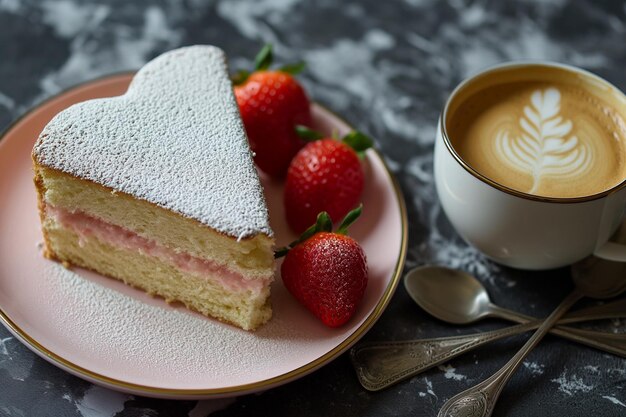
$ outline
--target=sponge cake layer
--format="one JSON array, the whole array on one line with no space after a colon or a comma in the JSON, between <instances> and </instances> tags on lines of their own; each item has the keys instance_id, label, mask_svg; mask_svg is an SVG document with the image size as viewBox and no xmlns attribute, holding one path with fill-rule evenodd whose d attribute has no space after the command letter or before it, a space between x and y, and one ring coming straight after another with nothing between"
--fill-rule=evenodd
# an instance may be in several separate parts
<instances>
[{"instance_id":1,"label":"sponge cake layer","mask_svg":"<svg viewBox=\"0 0 626 417\"><path fill-rule=\"evenodd\" d=\"M46 218L43 225L46 231L49 255L55 259L92 270L107 276L114 277L132 286L162 297L169 302L180 301L189 308L201 313L238 326L246 330L253 330L271 318L271 308L269 302L269 285L260 292L244 291L232 292L217 284L220 275L200 277L186 272L155 257L109 245L92 236L88 238L80 237L71 230L67 229L51 218Z\"/></svg>"},{"instance_id":2,"label":"sponge cake layer","mask_svg":"<svg viewBox=\"0 0 626 417\"><path fill-rule=\"evenodd\" d=\"M223 265L228 265L229 269L246 277L264 277L273 274L274 264L272 253L273 239L261 233L252 238L239 240L217 232L210 228L193 220L157 206L151 203L133 198L127 195L53 169L37 166L35 179L43 199L43 204L70 211L78 211L131 231L143 237L157 242L178 252L184 252L197 257L211 260Z\"/></svg>"}]
</instances>

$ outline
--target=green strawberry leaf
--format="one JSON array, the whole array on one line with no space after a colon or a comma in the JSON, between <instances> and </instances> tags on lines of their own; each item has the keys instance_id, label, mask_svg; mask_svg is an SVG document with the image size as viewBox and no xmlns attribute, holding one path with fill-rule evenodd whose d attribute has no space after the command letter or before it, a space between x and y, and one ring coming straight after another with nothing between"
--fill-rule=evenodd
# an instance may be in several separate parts
<instances>
[{"instance_id":1,"label":"green strawberry leaf","mask_svg":"<svg viewBox=\"0 0 626 417\"><path fill-rule=\"evenodd\" d=\"M342 141L352 148L361 157L363 157L365 151L373 146L373 140L366 135L358 131L352 131L343 137Z\"/></svg>"},{"instance_id":2,"label":"green strawberry leaf","mask_svg":"<svg viewBox=\"0 0 626 417\"><path fill-rule=\"evenodd\" d=\"M332 220L327 212L323 211L318 214L317 218L316 223L311 226L304 231L298 239L292 242L285 247L277 249L274 254L274 258L277 259L284 256L293 248L299 244L305 241L317 233L322 232L332 232Z\"/></svg>"},{"instance_id":3,"label":"green strawberry leaf","mask_svg":"<svg viewBox=\"0 0 626 417\"><path fill-rule=\"evenodd\" d=\"M324 212L319 213L317 218L316 225L316 232L331 232L332 230L333 223L330 216L329 215L326 211L322 211Z\"/></svg>"},{"instance_id":4,"label":"green strawberry leaf","mask_svg":"<svg viewBox=\"0 0 626 417\"><path fill-rule=\"evenodd\" d=\"M246 70L240 70L231 76L231 80L234 86L235 85L240 85L244 83L248 78L250 76L250 72Z\"/></svg>"},{"instance_id":5,"label":"green strawberry leaf","mask_svg":"<svg viewBox=\"0 0 626 417\"><path fill-rule=\"evenodd\" d=\"M269 70L273 62L273 46L269 43L264 45L256 56L254 62L254 68L252 72ZM283 72L293 75L296 75L304 70L307 64L303 61L302 61L291 64L284 65L277 70ZM246 70L240 70L230 78L234 85L240 85L244 83L251 74L251 72Z\"/></svg>"},{"instance_id":6,"label":"green strawberry leaf","mask_svg":"<svg viewBox=\"0 0 626 417\"><path fill-rule=\"evenodd\" d=\"M348 213L344 218L337 230L336 233L344 235L347 234L347 230L350 225L361 215L363 206L361 203L359 206Z\"/></svg>"},{"instance_id":7,"label":"green strawberry leaf","mask_svg":"<svg viewBox=\"0 0 626 417\"><path fill-rule=\"evenodd\" d=\"M291 64L284 65L278 68L279 71L287 73L291 75L296 75L300 73L305 69L306 65L305 61L301 61Z\"/></svg>"},{"instance_id":8,"label":"green strawberry leaf","mask_svg":"<svg viewBox=\"0 0 626 417\"><path fill-rule=\"evenodd\" d=\"M303 125L296 125L294 129L295 129L297 135L302 139L308 142L316 141L325 137L325 135L320 132L311 129Z\"/></svg>"},{"instance_id":9,"label":"green strawberry leaf","mask_svg":"<svg viewBox=\"0 0 626 417\"><path fill-rule=\"evenodd\" d=\"M273 59L272 46L271 44L265 44L255 58L255 62L254 71L263 71L268 69L272 63Z\"/></svg>"}]
</instances>

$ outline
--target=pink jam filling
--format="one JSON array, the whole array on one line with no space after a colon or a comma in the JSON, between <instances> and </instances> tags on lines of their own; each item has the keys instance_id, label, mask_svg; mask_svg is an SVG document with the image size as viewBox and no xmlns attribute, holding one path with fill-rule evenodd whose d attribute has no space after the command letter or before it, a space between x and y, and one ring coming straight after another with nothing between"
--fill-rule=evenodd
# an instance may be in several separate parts
<instances>
[{"instance_id":1,"label":"pink jam filling","mask_svg":"<svg viewBox=\"0 0 626 417\"><path fill-rule=\"evenodd\" d=\"M216 281L215 277L219 277L217 281L223 287L231 291L251 291L258 294L267 284L272 277L247 280L241 274L231 271L226 267L215 262L199 258L187 253L180 253L141 236L129 230L87 215L81 212L72 212L49 205L46 205L46 213L57 220L62 226L75 232L79 237L81 246L86 239L93 236L100 241L110 245L128 250L133 250L145 255L156 257L175 266L181 270L200 277Z\"/></svg>"}]
</instances>

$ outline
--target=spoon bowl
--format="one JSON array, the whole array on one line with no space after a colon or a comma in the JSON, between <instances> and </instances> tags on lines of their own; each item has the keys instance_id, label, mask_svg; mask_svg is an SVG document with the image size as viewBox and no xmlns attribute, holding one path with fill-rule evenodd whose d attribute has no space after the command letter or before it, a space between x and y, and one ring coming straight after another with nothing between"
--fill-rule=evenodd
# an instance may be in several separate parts
<instances>
[{"instance_id":1,"label":"spoon bowl","mask_svg":"<svg viewBox=\"0 0 626 417\"><path fill-rule=\"evenodd\" d=\"M464 272L444 267L434 266L423 266L412 270L404 277L404 285L411 298L419 305L430 314L439 319L453 324L468 324L489 316L492 312L492 306L486 288L474 277Z\"/></svg>"}]
</instances>

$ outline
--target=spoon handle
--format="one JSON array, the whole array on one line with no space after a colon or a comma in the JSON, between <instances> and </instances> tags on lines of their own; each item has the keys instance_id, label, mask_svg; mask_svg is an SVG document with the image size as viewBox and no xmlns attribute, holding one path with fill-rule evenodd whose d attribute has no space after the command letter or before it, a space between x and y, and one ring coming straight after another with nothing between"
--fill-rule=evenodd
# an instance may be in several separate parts
<instances>
[{"instance_id":1,"label":"spoon handle","mask_svg":"<svg viewBox=\"0 0 626 417\"><path fill-rule=\"evenodd\" d=\"M589 307L570 312L559 320L557 325L561 327L566 324L605 319L621 318L626 317L626 298L622 298L614 301L599 305ZM524 323L535 320L536 318L492 304L489 307L490 312L489 316L503 319L518 323Z\"/></svg>"},{"instance_id":2,"label":"spoon handle","mask_svg":"<svg viewBox=\"0 0 626 417\"><path fill-rule=\"evenodd\" d=\"M510 320L529 324L525 327L515 326L490 332L450 337L390 342L372 342L359 344L351 350L351 359L359 380L363 387L371 391L377 391L404 380L489 342L537 328L541 325L542 321L510 311ZM550 329L550 333L607 352L626 358L626 334L618 334L561 326ZM590 319L625 316L626 310L618 311L619 306L618 302L613 302L576 311L575 319L569 322L586 320L589 314ZM567 315L565 319L557 321L559 324L571 316Z\"/></svg>"},{"instance_id":3,"label":"spoon handle","mask_svg":"<svg viewBox=\"0 0 626 417\"><path fill-rule=\"evenodd\" d=\"M363 387L371 391L378 391L391 385L451 359L468 351L490 342L525 332L538 327L541 322L537 321L488 332L449 337L393 342L382 342L364 343L351 350L351 359L359 380Z\"/></svg>"},{"instance_id":4,"label":"spoon handle","mask_svg":"<svg viewBox=\"0 0 626 417\"><path fill-rule=\"evenodd\" d=\"M528 354L540 341L546 335L550 329L569 308L584 295L576 290L566 297L542 324L534 334L509 362L493 375L482 382L454 396L447 401L438 413L438 417L487 417L491 416L493 409L502 390L510 378Z\"/></svg>"},{"instance_id":5,"label":"spoon handle","mask_svg":"<svg viewBox=\"0 0 626 417\"><path fill-rule=\"evenodd\" d=\"M626 297L615 301L570 312L557 323L560 325L585 321L605 319L622 318L626 316Z\"/></svg>"},{"instance_id":6,"label":"spoon handle","mask_svg":"<svg viewBox=\"0 0 626 417\"><path fill-rule=\"evenodd\" d=\"M626 297L612 302L582 309L569 313L557 322L557 326L550 329L550 333L566 339L572 341L626 358L626 336L620 334L616 334L597 331L584 330L561 325L565 323L573 323L603 319L626 317ZM520 313L491 304L490 306L491 316L500 318L518 323L526 323L537 320L535 317L528 316Z\"/></svg>"},{"instance_id":7,"label":"spoon handle","mask_svg":"<svg viewBox=\"0 0 626 417\"><path fill-rule=\"evenodd\" d=\"M559 336L565 339L589 346L621 357L626 359L626 334L622 333L612 333L574 328L564 326L561 326L550 329L549 333Z\"/></svg>"}]
</instances>

